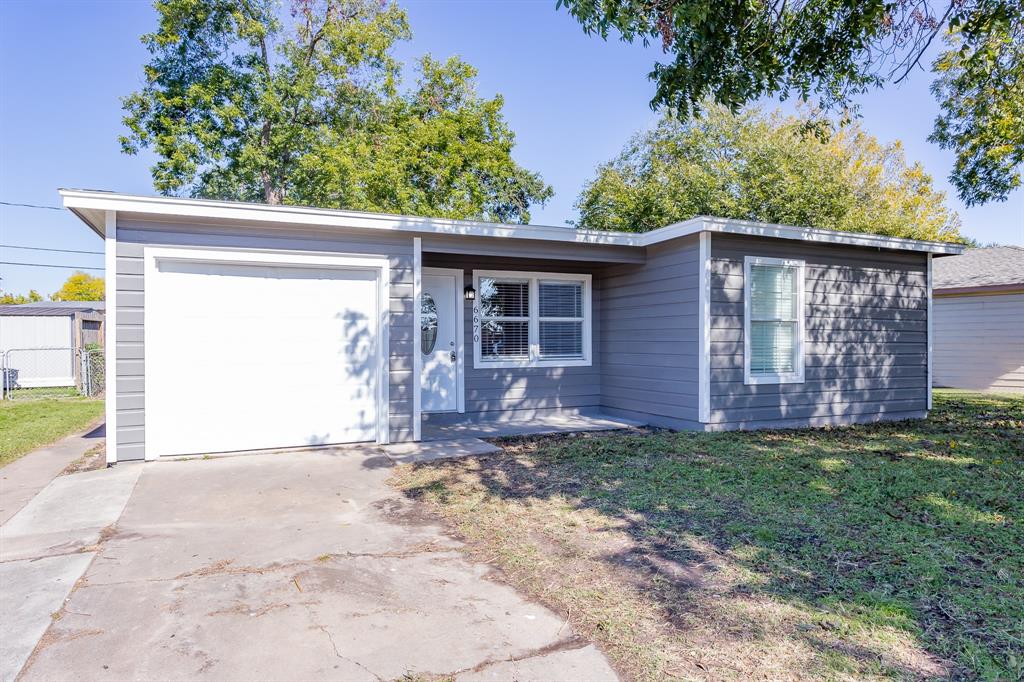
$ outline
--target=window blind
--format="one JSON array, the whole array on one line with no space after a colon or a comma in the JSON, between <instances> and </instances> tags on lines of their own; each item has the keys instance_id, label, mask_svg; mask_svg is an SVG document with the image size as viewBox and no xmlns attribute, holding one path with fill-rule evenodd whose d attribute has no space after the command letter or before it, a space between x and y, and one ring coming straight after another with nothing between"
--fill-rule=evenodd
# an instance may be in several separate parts
<instances>
[{"instance_id":1,"label":"window blind","mask_svg":"<svg viewBox=\"0 0 1024 682\"><path fill-rule=\"evenodd\" d=\"M583 285L579 282L560 282L541 281L538 285L539 313L539 353L542 358L583 358Z\"/></svg>"},{"instance_id":2,"label":"window blind","mask_svg":"<svg viewBox=\"0 0 1024 682\"><path fill-rule=\"evenodd\" d=\"M519 280L502 280L491 278L481 278L479 284L481 324L480 334L481 354L482 358L501 359L525 359L529 357L529 281Z\"/></svg>"},{"instance_id":3,"label":"window blind","mask_svg":"<svg viewBox=\"0 0 1024 682\"><path fill-rule=\"evenodd\" d=\"M750 268L749 294L750 298L749 343L749 369L751 375L773 375L788 374L797 371L797 354L799 328L798 315L798 268L786 265L772 265L752 264Z\"/></svg>"},{"instance_id":4,"label":"window blind","mask_svg":"<svg viewBox=\"0 0 1024 682\"><path fill-rule=\"evenodd\" d=\"M576 366L590 364L590 276L555 273L526 273L489 271L474 273L478 302L474 307L474 354L477 361L494 366Z\"/></svg>"}]
</instances>

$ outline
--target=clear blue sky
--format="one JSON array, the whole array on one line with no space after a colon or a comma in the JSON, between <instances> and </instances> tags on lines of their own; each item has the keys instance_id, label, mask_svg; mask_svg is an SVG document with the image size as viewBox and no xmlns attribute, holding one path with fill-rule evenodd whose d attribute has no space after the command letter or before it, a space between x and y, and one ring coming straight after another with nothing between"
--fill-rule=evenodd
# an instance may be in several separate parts
<instances>
[{"instance_id":1,"label":"clear blue sky","mask_svg":"<svg viewBox=\"0 0 1024 682\"><path fill-rule=\"evenodd\" d=\"M574 217L573 200L598 163L615 156L630 135L655 121L647 104L654 91L646 76L658 51L587 37L564 11L555 11L554 0L531 2L405 0L415 38L398 50L405 61L427 52L439 57L458 54L478 68L480 94L502 93L506 98L505 116L517 134L516 159L527 168L538 171L557 191L553 201L532 213L534 223L561 224ZM121 130L119 97L139 88L147 54L137 38L155 27L155 15L148 1L63 2L0 0L0 201L59 205L58 186L81 187L151 194L148 156L128 157L121 155L116 139ZM909 159L922 162L963 218L966 234L981 241L1024 244L1024 194L1020 190L1007 202L965 211L946 181L953 157L925 141L937 110L928 88L929 74L921 72L908 83L862 98L863 126L883 141L903 140ZM100 251L101 241L69 213L0 206L0 243ZM3 291L53 293L71 271L17 266L0 266ZM0 247L0 261L102 266L102 256L25 251Z\"/></svg>"}]
</instances>

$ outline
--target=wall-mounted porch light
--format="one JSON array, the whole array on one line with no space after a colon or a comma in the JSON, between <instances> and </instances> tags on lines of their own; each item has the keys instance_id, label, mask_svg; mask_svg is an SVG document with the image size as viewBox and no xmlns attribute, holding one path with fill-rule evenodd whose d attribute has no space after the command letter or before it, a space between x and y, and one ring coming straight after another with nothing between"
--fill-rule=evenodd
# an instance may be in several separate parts
<instances>
[{"instance_id":1,"label":"wall-mounted porch light","mask_svg":"<svg viewBox=\"0 0 1024 682\"><path fill-rule=\"evenodd\" d=\"M476 292L473 286L466 286L464 289L464 296L465 300L470 301L475 300L476 296Z\"/></svg>"}]
</instances>

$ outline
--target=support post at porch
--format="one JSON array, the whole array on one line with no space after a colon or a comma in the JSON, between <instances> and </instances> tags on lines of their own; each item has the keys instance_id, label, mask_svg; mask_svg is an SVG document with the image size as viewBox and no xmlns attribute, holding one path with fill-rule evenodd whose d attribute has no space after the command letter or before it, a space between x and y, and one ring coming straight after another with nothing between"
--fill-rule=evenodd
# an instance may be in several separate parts
<instances>
[{"instance_id":1,"label":"support post at porch","mask_svg":"<svg viewBox=\"0 0 1024 682\"><path fill-rule=\"evenodd\" d=\"M413 441L421 441L422 418L421 399L422 360L421 345L421 306L420 302L422 291L422 240L418 236L414 240L413 261L413 373L412 387L413 393Z\"/></svg>"}]
</instances>

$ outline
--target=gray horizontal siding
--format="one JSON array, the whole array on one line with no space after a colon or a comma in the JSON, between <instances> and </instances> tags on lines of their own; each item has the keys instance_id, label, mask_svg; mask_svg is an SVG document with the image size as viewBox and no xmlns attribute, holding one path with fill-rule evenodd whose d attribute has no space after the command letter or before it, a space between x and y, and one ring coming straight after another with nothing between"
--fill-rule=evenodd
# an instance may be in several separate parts
<instances>
[{"instance_id":1,"label":"gray horizontal siding","mask_svg":"<svg viewBox=\"0 0 1024 682\"><path fill-rule=\"evenodd\" d=\"M933 381L936 386L1003 392L1024 393L1024 294L1010 294L974 296L936 297L933 303Z\"/></svg>"},{"instance_id":2,"label":"gray horizontal siding","mask_svg":"<svg viewBox=\"0 0 1024 682\"><path fill-rule=\"evenodd\" d=\"M526 260L544 260L598 262L624 262L641 263L645 260L643 247L616 246L593 243L574 243L545 240L510 239L496 239L492 237L441 235L427 235L422 237L422 248L424 252L448 256L515 258ZM566 234L573 234L574 228L566 226Z\"/></svg>"},{"instance_id":3,"label":"gray horizontal siding","mask_svg":"<svg viewBox=\"0 0 1024 682\"><path fill-rule=\"evenodd\" d=\"M609 266L601 272L602 303L601 360L602 369L601 406L609 413L672 428L697 428L698 368L697 345L698 334L699 236L692 235L648 248L646 264Z\"/></svg>"},{"instance_id":4,"label":"gray horizontal siding","mask_svg":"<svg viewBox=\"0 0 1024 682\"><path fill-rule=\"evenodd\" d=\"M503 419L529 418L537 414L554 411L574 412L597 407L600 403L601 362L600 347L602 290L596 273L602 265L597 263L528 258L502 258L426 251L428 241L424 240L423 266L428 267L457 268L464 271L464 286L472 285L473 270L497 270L592 274L592 365L585 367L544 367L510 368L476 367L474 359L472 304L461 298L464 318L465 413L481 419L495 419L500 412ZM439 423L458 417L438 414L427 417L430 422Z\"/></svg>"},{"instance_id":5,"label":"gray horizontal siding","mask_svg":"<svg viewBox=\"0 0 1024 682\"><path fill-rule=\"evenodd\" d=\"M910 254L834 245L816 245L753 237L714 234L711 238L711 429L823 425L920 416L927 406L927 262L925 254ZM743 262L747 255L805 260L805 382L801 384L745 385L743 374Z\"/></svg>"},{"instance_id":6,"label":"gray horizontal siding","mask_svg":"<svg viewBox=\"0 0 1024 682\"><path fill-rule=\"evenodd\" d=\"M404 235L340 235L335 231L310 229L282 231L259 226L244 229L221 226L198 226L119 219L117 233L116 292L117 314L117 362L115 378L117 388L118 460L139 460L145 457L145 349L144 345L145 293L143 250L146 245L165 245L288 250L308 252L372 254L389 256L391 272L389 389L390 393L389 418L391 439L395 442L412 439L412 375L408 355L412 342L412 238Z\"/></svg>"}]
</instances>

